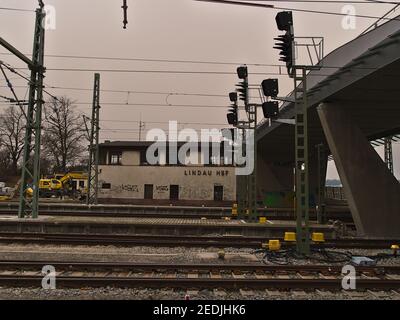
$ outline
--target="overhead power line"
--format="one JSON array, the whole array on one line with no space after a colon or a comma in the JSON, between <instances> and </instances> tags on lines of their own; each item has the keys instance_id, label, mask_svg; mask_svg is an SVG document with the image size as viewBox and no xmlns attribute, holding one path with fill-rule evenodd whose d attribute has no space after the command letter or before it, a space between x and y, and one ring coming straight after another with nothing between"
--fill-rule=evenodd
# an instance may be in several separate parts
<instances>
[{"instance_id":1,"label":"overhead power line","mask_svg":"<svg viewBox=\"0 0 400 320\"><path fill-rule=\"evenodd\" d=\"M46 55L46 57L58 58L75 59L101 60L120 61L133 61L156 62L171 63L194 64L199 64L222 65L231 65L238 66L244 64L248 66L259 67L274 67L283 69L287 67L283 64L265 63L224 62L218 61L189 60L158 59L135 58L113 57L85 56L69 55ZM322 68L327 69L340 69L342 66L323 65ZM69 71L79 70L92 72L93 70L84 69L62 68L62 70ZM363 67L357 66L353 69L368 70L374 70L377 68L367 67ZM11 53L1 52L0 51L0 55L12 55ZM168 72L168 70L156 70L155 72ZM136 71L136 70L131 71L127 70L126 72L142 72L140 70ZM113 71L118 72L121 70L115 69L110 69ZM154 72L152 70L146 71L142 71L144 72ZM48 70L58 70L49 68ZM26 69L24 68L16 68L19 69Z\"/></svg>"},{"instance_id":2,"label":"overhead power line","mask_svg":"<svg viewBox=\"0 0 400 320\"><path fill-rule=\"evenodd\" d=\"M29 84L32 82L27 74L24 75L17 71L18 68L14 68L8 64L3 61L1 61L2 65L5 67L11 72L19 76L29 82L27 83ZM46 90L43 89L44 94L45 93L56 100L58 100L58 98L50 93Z\"/></svg>"},{"instance_id":3,"label":"overhead power line","mask_svg":"<svg viewBox=\"0 0 400 320\"><path fill-rule=\"evenodd\" d=\"M0 7L0 10L11 11L27 12L36 12L33 10L26 9L14 8L4 7Z\"/></svg>"},{"instance_id":4,"label":"overhead power line","mask_svg":"<svg viewBox=\"0 0 400 320\"><path fill-rule=\"evenodd\" d=\"M124 69L97 69L75 68L46 68L46 71L72 72L89 72L94 73L92 72L115 73L146 73L151 74L149 73L164 74L180 74L185 75L189 74L212 75L236 75L236 72L226 71L198 71L192 70L188 71L182 70L136 70L130 69L132 70ZM275 76L288 76L283 72L251 72L251 75L256 76L274 75ZM311 74L308 76L329 76L329 74ZM15 68L20 70L24 70L27 68Z\"/></svg>"},{"instance_id":5,"label":"overhead power line","mask_svg":"<svg viewBox=\"0 0 400 320\"><path fill-rule=\"evenodd\" d=\"M68 55L45 55L45 57L50 58L73 59L101 60L120 61L125 61L148 62L172 63L193 64L199 64L222 65L240 65L244 62L229 62L215 61L193 60L166 59L160 59L138 58L113 57L95 56L90 56ZM249 66L280 66L277 64L253 63L245 63ZM13 55L10 53L4 52L0 52L1 55ZM25 55L29 55L29 53Z\"/></svg>"},{"instance_id":6,"label":"overhead power line","mask_svg":"<svg viewBox=\"0 0 400 320\"><path fill-rule=\"evenodd\" d=\"M315 14L332 15L337 16L349 16L349 14L338 12L326 11L316 10L304 9L284 7L280 7L269 4L255 3L257 2L251 1L247 2L246 0L239 1L217 0L193 0L199 2L206 2L218 4L223 4L243 6L248 6L274 10L283 10L288 11L308 13ZM372 19L377 20L375 19L388 20L400 20L395 18L384 18L376 16L356 14L350 16L355 17L368 19Z\"/></svg>"},{"instance_id":7,"label":"overhead power line","mask_svg":"<svg viewBox=\"0 0 400 320\"><path fill-rule=\"evenodd\" d=\"M102 101L101 106L133 106L164 107L174 107L195 108L227 108L228 105L204 105L182 104L168 104L146 103L131 103L109 102L103 102ZM74 104L79 105L92 105L92 103L90 102L74 102Z\"/></svg>"},{"instance_id":8,"label":"overhead power line","mask_svg":"<svg viewBox=\"0 0 400 320\"><path fill-rule=\"evenodd\" d=\"M243 2L268 2L289 3L316 3L337 4L385 4L389 5L398 4L398 2L389 1L371 0L355 0L351 1L341 0L240 0Z\"/></svg>"}]
</instances>

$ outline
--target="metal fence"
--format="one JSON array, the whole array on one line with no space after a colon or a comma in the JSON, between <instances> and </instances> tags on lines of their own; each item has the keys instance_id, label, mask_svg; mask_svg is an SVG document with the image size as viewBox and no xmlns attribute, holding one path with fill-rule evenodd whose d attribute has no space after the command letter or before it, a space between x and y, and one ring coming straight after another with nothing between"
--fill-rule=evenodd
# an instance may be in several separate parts
<instances>
[{"instance_id":1,"label":"metal fence","mask_svg":"<svg viewBox=\"0 0 400 320\"><path fill-rule=\"evenodd\" d=\"M329 199L342 200L346 200L346 198L344 192L343 187L326 187L326 198Z\"/></svg>"}]
</instances>

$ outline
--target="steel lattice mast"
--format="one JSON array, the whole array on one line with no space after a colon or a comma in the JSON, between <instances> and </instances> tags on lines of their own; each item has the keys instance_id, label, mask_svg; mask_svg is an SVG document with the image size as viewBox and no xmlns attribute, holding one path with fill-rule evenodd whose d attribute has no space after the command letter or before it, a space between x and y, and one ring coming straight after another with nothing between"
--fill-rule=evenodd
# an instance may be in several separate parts
<instances>
[{"instance_id":1,"label":"steel lattice mast","mask_svg":"<svg viewBox=\"0 0 400 320\"><path fill-rule=\"evenodd\" d=\"M38 218L39 187L40 171L41 132L43 97L43 83L45 70L44 61L45 29L43 25L43 21L46 15L43 9L44 3L39 0L39 7L36 11L36 18L34 39L33 50L32 65L30 65L31 73L29 86L29 98L23 156L19 208L18 217L23 218L27 217ZM29 183L32 183L33 195L30 197L27 193Z\"/></svg>"},{"instance_id":2,"label":"steel lattice mast","mask_svg":"<svg viewBox=\"0 0 400 320\"><path fill-rule=\"evenodd\" d=\"M99 149L98 145L99 143L99 135L100 127L99 123L100 105L100 74L96 73L94 77L94 87L93 98L92 113L91 122L90 141L89 152L88 175L88 185L87 200L87 204L98 204L98 171Z\"/></svg>"}]
</instances>

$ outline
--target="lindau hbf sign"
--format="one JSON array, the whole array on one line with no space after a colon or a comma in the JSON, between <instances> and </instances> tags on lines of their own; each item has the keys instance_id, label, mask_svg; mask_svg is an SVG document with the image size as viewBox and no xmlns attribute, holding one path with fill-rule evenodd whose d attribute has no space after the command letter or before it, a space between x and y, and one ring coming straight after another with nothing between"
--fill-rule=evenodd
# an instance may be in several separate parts
<instances>
[{"instance_id":1,"label":"lindau hbf sign","mask_svg":"<svg viewBox=\"0 0 400 320\"><path fill-rule=\"evenodd\" d=\"M215 171L209 170L185 170L184 173L185 176L220 176L222 177L230 175L228 170L219 170Z\"/></svg>"}]
</instances>

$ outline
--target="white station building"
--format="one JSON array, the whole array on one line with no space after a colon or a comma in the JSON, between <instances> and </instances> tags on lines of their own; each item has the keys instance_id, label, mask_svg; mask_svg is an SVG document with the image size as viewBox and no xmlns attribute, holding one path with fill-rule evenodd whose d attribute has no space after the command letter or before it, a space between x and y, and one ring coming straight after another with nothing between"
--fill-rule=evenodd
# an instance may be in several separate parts
<instances>
[{"instance_id":1,"label":"white station building","mask_svg":"<svg viewBox=\"0 0 400 320\"><path fill-rule=\"evenodd\" d=\"M156 164L150 164L146 155L149 148L154 148L153 142L133 141L129 142L123 141L107 141L99 145L99 201L105 203L156 204L215 205L224 205L234 202L236 197L236 185L235 168L230 157L224 157L224 143L213 144L204 148L201 143L191 143L188 151L188 143L179 142L175 144L166 143L165 148L160 148L153 153L158 160ZM220 150L219 155L215 156L217 148Z\"/></svg>"}]
</instances>

